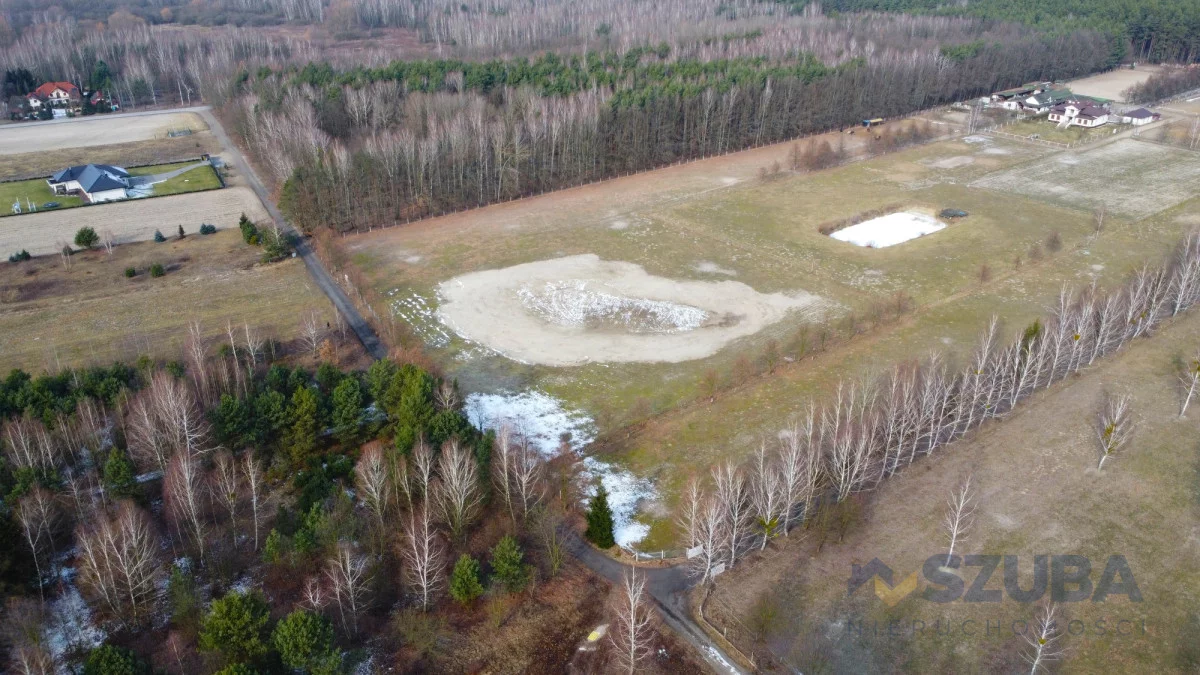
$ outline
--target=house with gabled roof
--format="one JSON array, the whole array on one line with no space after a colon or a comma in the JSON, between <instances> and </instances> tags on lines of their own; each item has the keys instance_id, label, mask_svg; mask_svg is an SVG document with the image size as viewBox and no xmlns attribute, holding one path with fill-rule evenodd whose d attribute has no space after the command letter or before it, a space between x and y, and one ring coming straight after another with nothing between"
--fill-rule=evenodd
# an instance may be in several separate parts
<instances>
[{"instance_id":1,"label":"house with gabled roof","mask_svg":"<svg viewBox=\"0 0 1200 675\"><path fill-rule=\"evenodd\" d=\"M54 174L47 181L54 194L78 194L90 203L96 203L126 199L128 195L127 190L131 187L130 174L122 168L103 164L89 164L69 167Z\"/></svg>"},{"instance_id":2,"label":"house with gabled roof","mask_svg":"<svg viewBox=\"0 0 1200 675\"><path fill-rule=\"evenodd\" d=\"M1161 119L1161 115L1148 110L1145 108L1139 108L1132 111L1128 111L1121 114L1121 121L1126 124L1137 126L1148 124Z\"/></svg>"},{"instance_id":3,"label":"house with gabled roof","mask_svg":"<svg viewBox=\"0 0 1200 675\"><path fill-rule=\"evenodd\" d=\"M69 82L48 82L41 85L30 94L29 99L31 108L37 109L44 105L57 108L65 108L78 106L82 99L81 92L77 86Z\"/></svg>"},{"instance_id":4,"label":"house with gabled roof","mask_svg":"<svg viewBox=\"0 0 1200 675\"><path fill-rule=\"evenodd\" d=\"M1048 120L1057 123L1060 127L1077 126L1092 128L1106 124L1110 118L1110 113L1106 108L1096 105L1089 99L1083 100L1078 99L1056 104L1048 113Z\"/></svg>"}]
</instances>

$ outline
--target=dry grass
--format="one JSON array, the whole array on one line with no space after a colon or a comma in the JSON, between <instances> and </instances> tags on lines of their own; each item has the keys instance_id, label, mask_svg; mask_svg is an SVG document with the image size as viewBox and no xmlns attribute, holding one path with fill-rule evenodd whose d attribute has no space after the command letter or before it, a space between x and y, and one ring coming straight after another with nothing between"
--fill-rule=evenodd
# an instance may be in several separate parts
<instances>
[{"instance_id":1,"label":"dry grass","mask_svg":"<svg viewBox=\"0 0 1200 675\"><path fill-rule=\"evenodd\" d=\"M946 550L940 523L948 494L970 473L978 498L977 522L960 553L1020 556L1022 588L1029 588L1034 555L1081 554L1092 559L1094 584L1110 555L1125 555L1144 599L1136 604L1116 595L1105 603L1080 602L1065 604L1066 620L1083 621L1084 633L1065 637L1069 651L1062 673L1187 671L1182 658L1198 636L1187 633L1200 605L1200 594L1194 581L1200 573L1200 543L1195 525L1200 514L1199 414L1194 407L1188 418L1179 418L1174 360L1200 345L1200 313L1191 313L1150 339L1136 341L1123 353L1027 402L1012 415L918 463L869 497L868 519L853 529L843 543L830 543L817 553L812 536L781 543L759 561L745 563L721 579L712 608L743 646L809 672L822 660L834 670L887 671L903 667L919 672L990 672L1016 662L1019 649L1009 628L1014 620L1031 618L1032 607L1015 602L934 604L912 595L890 611L873 595L870 583L848 599L846 590L852 567L878 557L903 579L928 557ZM1128 451L1099 472L1090 423L1106 391L1132 394L1141 423ZM846 631L845 620L923 622L931 627L922 635L856 637ZM753 622L755 600L767 589L780 611L769 641L756 645L742 626ZM939 619L957 626L971 618L982 628L975 634L935 635L932 626ZM1122 637L1113 630L1120 619L1132 620L1138 629ZM987 589L1003 588L1002 570L997 571ZM1106 619L1109 631L1100 636L1095 622ZM972 567L961 575L970 582L979 570ZM981 630L991 620L992 633Z\"/></svg>"},{"instance_id":2,"label":"dry grass","mask_svg":"<svg viewBox=\"0 0 1200 675\"><path fill-rule=\"evenodd\" d=\"M220 144L210 132L200 132L185 137L152 139L127 143L14 154L0 154L0 179L7 180L26 178L45 177L65 167L88 163L98 163L124 167L131 167L175 162L196 157L205 154L214 154L220 151Z\"/></svg>"},{"instance_id":3,"label":"dry grass","mask_svg":"<svg viewBox=\"0 0 1200 675\"><path fill-rule=\"evenodd\" d=\"M18 366L32 371L57 370L59 366L129 360L144 354L161 358L178 358L188 321L199 320L209 336L223 333L227 320L237 325L247 321L267 336L286 342L297 336L301 315L311 309L319 312L323 320L332 321L332 309L324 295L311 282L301 260L293 259L270 265L258 264L259 249L244 245L235 229L204 237L193 234L183 240L118 246L111 258L100 251L77 254L69 270L64 268L55 256L17 264L0 263L0 372ZM153 263L164 264L168 273L162 278L151 278L146 271ZM139 273L135 279L125 279L124 270L133 266Z\"/></svg>"}]
</instances>

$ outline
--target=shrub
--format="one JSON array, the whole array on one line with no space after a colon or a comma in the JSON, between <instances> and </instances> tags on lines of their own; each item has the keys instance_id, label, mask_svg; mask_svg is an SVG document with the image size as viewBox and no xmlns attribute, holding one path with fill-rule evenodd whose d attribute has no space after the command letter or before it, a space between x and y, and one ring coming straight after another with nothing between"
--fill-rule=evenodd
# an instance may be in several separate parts
<instances>
[{"instance_id":1,"label":"shrub","mask_svg":"<svg viewBox=\"0 0 1200 675\"><path fill-rule=\"evenodd\" d=\"M156 230L154 236L154 241L160 243L167 241L165 237L160 230Z\"/></svg>"},{"instance_id":2,"label":"shrub","mask_svg":"<svg viewBox=\"0 0 1200 675\"><path fill-rule=\"evenodd\" d=\"M524 588L529 578L529 570L523 562L523 552L515 539L511 536L506 535L490 550L493 582L502 585L510 592L519 592Z\"/></svg>"},{"instance_id":3,"label":"shrub","mask_svg":"<svg viewBox=\"0 0 1200 675\"><path fill-rule=\"evenodd\" d=\"M1060 234L1057 232L1052 232L1048 237L1046 241L1046 249L1052 254L1061 251L1063 244Z\"/></svg>"},{"instance_id":4,"label":"shrub","mask_svg":"<svg viewBox=\"0 0 1200 675\"><path fill-rule=\"evenodd\" d=\"M136 498L140 496L140 489L137 481L135 467L124 451L114 446L110 451L107 459L104 464L102 473L104 488L114 498Z\"/></svg>"},{"instance_id":5,"label":"shrub","mask_svg":"<svg viewBox=\"0 0 1200 675\"><path fill-rule=\"evenodd\" d=\"M27 250L22 249L21 251L10 255L8 259L10 263L14 263L19 262L30 260L32 256Z\"/></svg>"},{"instance_id":6,"label":"shrub","mask_svg":"<svg viewBox=\"0 0 1200 675\"><path fill-rule=\"evenodd\" d=\"M331 653L333 646L333 631L326 617L304 610L297 610L289 614L277 624L272 634L272 643L284 664L290 669L311 672L319 670L317 666L337 655Z\"/></svg>"},{"instance_id":7,"label":"shrub","mask_svg":"<svg viewBox=\"0 0 1200 675\"><path fill-rule=\"evenodd\" d=\"M74 238L75 245L80 247L89 249L95 246L99 241L99 237L95 230L91 227L82 227L77 232Z\"/></svg>"},{"instance_id":8,"label":"shrub","mask_svg":"<svg viewBox=\"0 0 1200 675\"><path fill-rule=\"evenodd\" d=\"M203 224L200 226L199 233L202 235L207 235L214 234L217 230L216 226L211 224Z\"/></svg>"},{"instance_id":9,"label":"shrub","mask_svg":"<svg viewBox=\"0 0 1200 675\"><path fill-rule=\"evenodd\" d=\"M124 272L126 278L131 278L135 277L137 273L135 267L127 267Z\"/></svg>"},{"instance_id":10,"label":"shrub","mask_svg":"<svg viewBox=\"0 0 1200 675\"><path fill-rule=\"evenodd\" d=\"M86 658L83 669L83 675L148 675L150 671L143 662L141 662L133 652L127 649L106 644L91 650Z\"/></svg>"},{"instance_id":11,"label":"shrub","mask_svg":"<svg viewBox=\"0 0 1200 675\"><path fill-rule=\"evenodd\" d=\"M161 277L165 275L165 269L163 265L159 263L155 263L150 266L149 271L151 276L156 278Z\"/></svg>"},{"instance_id":12,"label":"shrub","mask_svg":"<svg viewBox=\"0 0 1200 675\"><path fill-rule=\"evenodd\" d=\"M480 569L479 564L474 558L467 554L462 554L455 564L450 581L449 592L453 599L463 605L468 605L483 594L484 590L479 580Z\"/></svg>"},{"instance_id":13,"label":"shrub","mask_svg":"<svg viewBox=\"0 0 1200 675\"><path fill-rule=\"evenodd\" d=\"M261 658L268 653L267 629L270 618L270 608L259 592L249 593L231 593L213 602L210 611L203 621L199 639L200 648L207 651L218 651L231 661L253 661Z\"/></svg>"}]
</instances>

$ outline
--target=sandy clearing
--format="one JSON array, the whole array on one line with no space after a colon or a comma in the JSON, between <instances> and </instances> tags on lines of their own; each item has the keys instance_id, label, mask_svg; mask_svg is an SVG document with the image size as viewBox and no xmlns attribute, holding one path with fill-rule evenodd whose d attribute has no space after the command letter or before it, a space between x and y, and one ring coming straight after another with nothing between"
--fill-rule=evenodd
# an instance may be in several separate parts
<instances>
[{"instance_id":1,"label":"sandy clearing","mask_svg":"<svg viewBox=\"0 0 1200 675\"><path fill-rule=\"evenodd\" d=\"M1144 81L1153 75L1161 71L1161 67L1154 65L1139 65L1135 70L1117 69L1066 83L1068 87L1073 93L1110 99L1117 101L1124 102L1124 92L1129 88Z\"/></svg>"},{"instance_id":2,"label":"sandy clearing","mask_svg":"<svg viewBox=\"0 0 1200 675\"><path fill-rule=\"evenodd\" d=\"M438 319L461 336L520 362L568 367L591 362L679 362L709 357L734 339L749 336L784 318L790 311L820 312L826 303L806 292L763 294L740 282L681 281L650 275L640 266L628 262L604 261L591 253L465 274L439 284ZM531 302L528 297L563 287L603 296L601 314L589 318L602 319L600 326L587 322L589 307L561 307L563 314L547 313L545 303ZM553 297L571 302L580 296L567 295ZM704 320L696 321L696 313L704 313ZM674 329L667 324L678 319Z\"/></svg>"},{"instance_id":3,"label":"sandy clearing","mask_svg":"<svg viewBox=\"0 0 1200 675\"><path fill-rule=\"evenodd\" d=\"M929 215L912 212L898 212L872 219L834 232L830 236L835 239L863 247L882 248L891 246L944 229L946 225Z\"/></svg>"},{"instance_id":4,"label":"sandy clearing","mask_svg":"<svg viewBox=\"0 0 1200 675\"><path fill-rule=\"evenodd\" d=\"M0 252L6 254L24 249L35 255L53 254L59 251L63 243L73 240L75 232L81 227L90 226L101 232L111 230L118 244L152 239L156 230L161 230L164 235L172 236L182 224L188 233L195 234L202 223L211 223L220 228L235 227L241 214L245 213L253 220L267 220L268 216L254 193L248 187L231 187L225 189L103 204L60 211L45 211L0 219Z\"/></svg>"},{"instance_id":5,"label":"sandy clearing","mask_svg":"<svg viewBox=\"0 0 1200 675\"><path fill-rule=\"evenodd\" d=\"M195 131L206 130L207 126L198 114L187 112L183 113L165 112L161 114L115 116L111 117L97 116L45 123L12 124L0 126L0 155L14 154L125 143L165 137L168 130L186 128Z\"/></svg>"}]
</instances>

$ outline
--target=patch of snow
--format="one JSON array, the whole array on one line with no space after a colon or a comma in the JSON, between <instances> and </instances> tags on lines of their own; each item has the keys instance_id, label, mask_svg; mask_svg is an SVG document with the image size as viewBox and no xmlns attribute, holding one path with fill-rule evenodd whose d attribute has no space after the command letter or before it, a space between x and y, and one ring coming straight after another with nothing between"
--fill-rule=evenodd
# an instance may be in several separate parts
<instances>
[{"instance_id":1,"label":"patch of snow","mask_svg":"<svg viewBox=\"0 0 1200 675\"><path fill-rule=\"evenodd\" d=\"M610 229L615 230L623 230L629 228L629 223L624 220L615 220L609 225Z\"/></svg>"},{"instance_id":2,"label":"patch of snow","mask_svg":"<svg viewBox=\"0 0 1200 675\"><path fill-rule=\"evenodd\" d=\"M712 274L717 274L729 276L737 276L737 271L722 267L710 261L700 261L693 266L694 270L701 273Z\"/></svg>"},{"instance_id":3,"label":"patch of snow","mask_svg":"<svg viewBox=\"0 0 1200 675\"><path fill-rule=\"evenodd\" d=\"M422 256L418 255L409 255L402 260L408 264L418 264L423 260Z\"/></svg>"},{"instance_id":4,"label":"patch of snow","mask_svg":"<svg viewBox=\"0 0 1200 675\"><path fill-rule=\"evenodd\" d=\"M947 225L928 215L912 212L898 212L869 220L834 232L830 236L835 239L863 247L882 248L891 246L944 229Z\"/></svg>"},{"instance_id":5,"label":"patch of snow","mask_svg":"<svg viewBox=\"0 0 1200 675\"><path fill-rule=\"evenodd\" d=\"M721 666L725 671L736 675L739 671L722 656L722 654L710 645L706 645L704 648L708 658L712 664Z\"/></svg>"},{"instance_id":6,"label":"patch of snow","mask_svg":"<svg viewBox=\"0 0 1200 675\"><path fill-rule=\"evenodd\" d=\"M977 135L974 135L963 138L964 142L971 144L991 144L992 140L990 137Z\"/></svg>"},{"instance_id":7,"label":"patch of snow","mask_svg":"<svg viewBox=\"0 0 1200 675\"><path fill-rule=\"evenodd\" d=\"M727 186L732 185L739 183L742 179L734 177L724 177L720 179L722 184Z\"/></svg>"},{"instance_id":8,"label":"patch of snow","mask_svg":"<svg viewBox=\"0 0 1200 675\"><path fill-rule=\"evenodd\" d=\"M65 663L70 652L85 652L102 644L108 635L93 622L92 613L72 580L74 576L74 568L64 568L62 572L65 581L57 598L50 602L49 620L45 624L47 647L58 663Z\"/></svg>"},{"instance_id":9,"label":"patch of snow","mask_svg":"<svg viewBox=\"0 0 1200 675\"><path fill-rule=\"evenodd\" d=\"M983 154L994 155L1010 155L1011 151L1007 149L995 147L990 147L983 150Z\"/></svg>"},{"instance_id":10,"label":"patch of snow","mask_svg":"<svg viewBox=\"0 0 1200 675\"><path fill-rule=\"evenodd\" d=\"M481 429L495 429L505 422L529 441L531 445L548 458L556 455L564 434L569 434L571 449L579 451L595 439L596 431L592 418L584 412L565 408L560 400L544 392L530 390L517 393L471 393L465 398L464 409L469 420ZM656 490L651 482L613 464L591 457L585 457L583 478L589 486L585 493L588 498L594 494L595 479L600 479L609 494L609 503L614 519L614 535L618 545L631 546L642 540L649 532L649 527L634 520L639 504L656 499Z\"/></svg>"},{"instance_id":11,"label":"patch of snow","mask_svg":"<svg viewBox=\"0 0 1200 675\"><path fill-rule=\"evenodd\" d=\"M1091 269L1096 272L1104 271L1105 267L1105 266L1101 264L1093 264L1092 266L1091 264Z\"/></svg>"},{"instance_id":12,"label":"patch of snow","mask_svg":"<svg viewBox=\"0 0 1200 675\"><path fill-rule=\"evenodd\" d=\"M406 293L398 289L393 289L386 294L391 298L390 303L392 313L406 322L420 338L428 344L439 347L446 346L450 341L450 335L436 318L436 304L417 292L410 291Z\"/></svg>"},{"instance_id":13,"label":"patch of snow","mask_svg":"<svg viewBox=\"0 0 1200 675\"><path fill-rule=\"evenodd\" d=\"M630 297L589 289L587 281L574 280L559 282L546 282L542 288L537 290L527 285L518 289L517 294L525 308L553 325L584 328L612 324L634 333L674 333L693 330L703 325L710 318L710 313L698 308L673 302Z\"/></svg>"}]
</instances>

